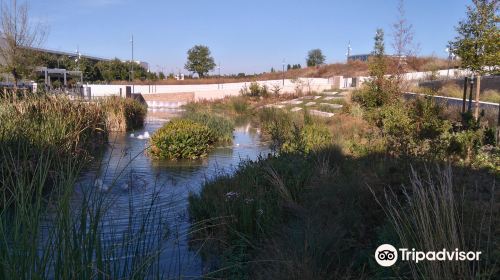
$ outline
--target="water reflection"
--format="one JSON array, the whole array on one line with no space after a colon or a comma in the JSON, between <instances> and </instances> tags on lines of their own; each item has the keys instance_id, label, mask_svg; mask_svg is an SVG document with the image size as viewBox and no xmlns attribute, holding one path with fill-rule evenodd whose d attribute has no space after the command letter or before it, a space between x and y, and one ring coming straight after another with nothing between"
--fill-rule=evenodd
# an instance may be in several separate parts
<instances>
[{"instance_id":1,"label":"water reflection","mask_svg":"<svg viewBox=\"0 0 500 280\"><path fill-rule=\"evenodd\" d=\"M140 228L144 212L151 212L152 206L158 215L148 229L148 234L155 240L162 241L161 266L166 276L177 277L181 275L195 277L202 274L202 263L198 255L188 249L188 242L189 221L187 215L187 198L190 192L198 192L203 182L221 172L232 172L242 159L256 159L259 154L268 152L267 145L260 140L259 131L246 122L236 128L232 145L215 148L207 158L199 160L163 161L151 160L146 154L148 140L138 136L148 133L151 135L166 122L173 117L177 116L180 112L171 110L163 111L149 111L144 129L130 133L116 133L109 135L110 142L101 161L96 163L83 175L74 197L75 205L79 204L85 192L96 191L98 195L106 198L108 210L104 222L104 239L113 242L117 232L134 232ZM138 218L139 224L131 227L131 217ZM100 180L101 186L95 184L96 180ZM170 238L164 238L168 232Z\"/></svg>"}]
</instances>

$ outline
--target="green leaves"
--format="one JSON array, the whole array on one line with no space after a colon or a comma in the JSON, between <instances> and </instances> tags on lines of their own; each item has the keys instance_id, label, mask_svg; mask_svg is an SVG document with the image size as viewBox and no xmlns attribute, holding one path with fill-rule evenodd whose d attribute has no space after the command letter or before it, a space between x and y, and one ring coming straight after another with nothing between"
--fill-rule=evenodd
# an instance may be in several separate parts
<instances>
[{"instance_id":1,"label":"green leaves","mask_svg":"<svg viewBox=\"0 0 500 280\"><path fill-rule=\"evenodd\" d=\"M211 57L211 53L208 47L203 45L196 45L187 52L188 56L188 60L185 65L185 69L189 71L194 72L198 74L200 78L204 77L210 71L214 69L216 65L213 58Z\"/></svg>"},{"instance_id":2,"label":"green leaves","mask_svg":"<svg viewBox=\"0 0 500 280\"><path fill-rule=\"evenodd\" d=\"M324 64L326 58L325 57L322 53L321 49L313 49L308 52L308 56L306 60L308 68L309 67L318 66L322 64Z\"/></svg>"},{"instance_id":3,"label":"green leaves","mask_svg":"<svg viewBox=\"0 0 500 280\"><path fill-rule=\"evenodd\" d=\"M206 126L187 119L173 119L154 134L151 139L151 148L149 152L153 158L160 159L195 159L205 157L212 145L215 141L215 137L209 128Z\"/></svg>"},{"instance_id":4,"label":"green leaves","mask_svg":"<svg viewBox=\"0 0 500 280\"><path fill-rule=\"evenodd\" d=\"M468 68L475 72L480 74L491 73L495 73L500 71L500 33L498 26L495 22L499 9L498 0L474 0L472 6L467 7L467 18L459 23L456 29L459 34L451 44L455 53L461 58L463 67Z\"/></svg>"}]
</instances>

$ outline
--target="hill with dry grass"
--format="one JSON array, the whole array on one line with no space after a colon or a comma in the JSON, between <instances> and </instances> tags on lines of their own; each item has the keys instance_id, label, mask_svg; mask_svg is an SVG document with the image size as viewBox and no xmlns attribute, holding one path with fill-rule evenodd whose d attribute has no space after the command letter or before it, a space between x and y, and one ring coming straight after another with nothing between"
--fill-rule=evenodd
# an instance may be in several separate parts
<instances>
[{"instance_id":1,"label":"hill with dry grass","mask_svg":"<svg viewBox=\"0 0 500 280\"><path fill-rule=\"evenodd\" d=\"M224 76L220 77L214 76L208 77L201 79L194 79L188 78L182 81L169 79L153 82L159 85L179 85L202 84L232 83L243 82L247 82L259 80L266 80L293 79L301 77L312 78L329 78L335 76L343 76L348 77L365 76L369 76L368 63L360 61L350 61L346 63L327 64L320 66L297 69L291 69L285 72L266 72L255 75L248 75L239 77L235 76ZM430 71L444 69L448 68L448 60L432 57L411 57L406 60L408 71L412 72L417 71ZM393 59L388 59L388 73L394 73L396 68L396 61ZM136 84L151 84L151 81L135 81ZM128 82L115 82L115 84L128 84ZM455 62L449 66L455 67L458 64Z\"/></svg>"}]
</instances>

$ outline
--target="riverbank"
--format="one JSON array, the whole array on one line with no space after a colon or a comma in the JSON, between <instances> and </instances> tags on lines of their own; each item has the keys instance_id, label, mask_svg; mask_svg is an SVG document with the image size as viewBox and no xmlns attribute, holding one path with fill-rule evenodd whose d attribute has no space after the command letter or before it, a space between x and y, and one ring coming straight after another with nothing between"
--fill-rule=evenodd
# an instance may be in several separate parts
<instances>
[{"instance_id":1,"label":"riverbank","mask_svg":"<svg viewBox=\"0 0 500 280\"><path fill-rule=\"evenodd\" d=\"M195 232L200 232L193 239L193 247L201 249L206 262L212 264L210 277L249 279L326 279L330 278L377 279L390 277L413 278L425 278L437 276L475 277L480 274L489 279L499 272L494 258L499 252L497 246L499 207L497 202L500 194L494 185L499 178L498 162L498 149L488 145L488 128L471 127L461 131L452 129L453 124L446 119L447 112L429 100L418 100L406 103L397 101L377 108L367 108L347 98L346 109L332 118L311 118L305 109L291 114L282 108L263 109L260 98L244 100L240 98L237 103L246 113L254 116L278 153L253 161L244 162L233 176L224 174L205 183L200 193L193 193L190 198L190 214ZM400 247L431 251L437 248L467 248L487 253L479 263L422 264L418 267L400 262L391 270L378 266L373 257L376 247L385 243ZM308 132L308 123L327 128L332 137L304 137ZM224 108L235 114L235 100L205 104L204 109L220 110ZM311 146L306 145L310 139L316 139Z\"/></svg>"},{"instance_id":2,"label":"riverbank","mask_svg":"<svg viewBox=\"0 0 500 280\"><path fill-rule=\"evenodd\" d=\"M120 255L101 240L102 228L102 217L106 215L107 205L97 191L98 181L90 183L94 188L79 194L83 200L75 207L74 197L80 174L93 162L97 159L108 142L107 112L100 103L81 102L58 96L48 95L18 97L14 99L7 97L0 99L0 185L1 189L0 236L0 277L4 279L27 279L80 278L89 279L95 277L97 271L103 275L127 276L131 273L138 275L146 273L146 268L126 265L120 269L111 266L105 261ZM133 247L137 263L146 264L150 255L146 247ZM130 217L131 225L151 226L151 218L143 219ZM123 243L122 252L131 252L133 248L131 243ZM135 238L141 242L150 240L146 235L137 233ZM125 242L131 238L123 238Z\"/></svg>"}]
</instances>

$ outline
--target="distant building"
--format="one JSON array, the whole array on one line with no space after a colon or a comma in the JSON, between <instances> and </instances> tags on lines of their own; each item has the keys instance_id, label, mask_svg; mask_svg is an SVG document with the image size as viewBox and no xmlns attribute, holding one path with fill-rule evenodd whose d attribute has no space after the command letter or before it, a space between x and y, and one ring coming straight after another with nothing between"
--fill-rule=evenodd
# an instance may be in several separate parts
<instances>
[{"instance_id":1,"label":"distant building","mask_svg":"<svg viewBox=\"0 0 500 280\"><path fill-rule=\"evenodd\" d=\"M348 61L359 61L368 62L371 56L372 58L373 54L369 53L371 54L365 54L351 55L348 57ZM396 55L385 55L386 58L399 58L403 60L407 59L406 58L406 56L402 56L400 57Z\"/></svg>"},{"instance_id":2,"label":"distant building","mask_svg":"<svg viewBox=\"0 0 500 280\"><path fill-rule=\"evenodd\" d=\"M348 61L360 61L367 62L372 55L373 54L361 54L357 55L351 55L348 57Z\"/></svg>"}]
</instances>

